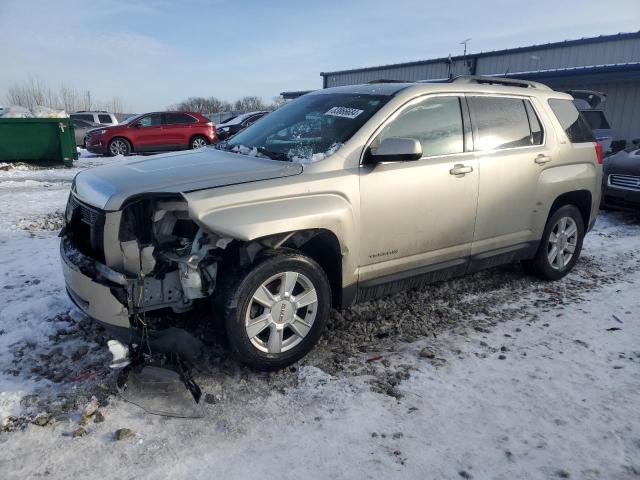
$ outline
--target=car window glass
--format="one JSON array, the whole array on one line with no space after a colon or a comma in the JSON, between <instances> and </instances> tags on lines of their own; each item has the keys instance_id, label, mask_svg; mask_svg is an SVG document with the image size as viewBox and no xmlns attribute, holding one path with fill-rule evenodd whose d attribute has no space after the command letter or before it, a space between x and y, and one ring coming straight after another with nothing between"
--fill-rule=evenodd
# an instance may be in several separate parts
<instances>
[{"instance_id":1,"label":"car window glass","mask_svg":"<svg viewBox=\"0 0 640 480\"><path fill-rule=\"evenodd\" d=\"M541 145L543 141L543 130L539 119L536 113L531 104L529 100L524 100L524 102L529 122L530 130L531 131L530 142L531 145Z\"/></svg>"},{"instance_id":2,"label":"car window glass","mask_svg":"<svg viewBox=\"0 0 640 480\"><path fill-rule=\"evenodd\" d=\"M106 124L111 124L113 123L110 115L106 114L100 114L99 113L98 118L99 123Z\"/></svg>"},{"instance_id":3,"label":"car window glass","mask_svg":"<svg viewBox=\"0 0 640 480\"><path fill-rule=\"evenodd\" d=\"M165 113L165 124L182 124L193 123L197 120L189 115L181 113Z\"/></svg>"},{"instance_id":4,"label":"car window glass","mask_svg":"<svg viewBox=\"0 0 640 480\"><path fill-rule=\"evenodd\" d=\"M460 101L458 97L439 97L425 100L419 104L409 108L403 112L383 129L371 146L374 151L383 139L395 137L416 139L421 143L423 156L431 156L460 153L464 152L464 144L463 127Z\"/></svg>"},{"instance_id":5,"label":"car window glass","mask_svg":"<svg viewBox=\"0 0 640 480\"><path fill-rule=\"evenodd\" d=\"M92 114L73 114L72 113L71 118L85 120L91 122L95 121L94 120L94 118Z\"/></svg>"},{"instance_id":6,"label":"car window glass","mask_svg":"<svg viewBox=\"0 0 640 480\"><path fill-rule=\"evenodd\" d=\"M77 128L86 128L90 126L90 123L80 119L73 119L74 126Z\"/></svg>"},{"instance_id":7,"label":"car window glass","mask_svg":"<svg viewBox=\"0 0 640 480\"><path fill-rule=\"evenodd\" d=\"M161 124L161 115L159 114L151 114L153 115L148 115L142 118L138 121L143 127L156 126L157 126Z\"/></svg>"},{"instance_id":8,"label":"car window glass","mask_svg":"<svg viewBox=\"0 0 640 480\"><path fill-rule=\"evenodd\" d=\"M603 112L598 110L582 110L582 114L592 129L609 129L611 128Z\"/></svg>"},{"instance_id":9,"label":"car window glass","mask_svg":"<svg viewBox=\"0 0 640 480\"><path fill-rule=\"evenodd\" d=\"M577 109L572 100L558 99L549 99L548 102L551 108L571 142L574 143L593 142L595 139L590 126L584 117Z\"/></svg>"},{"instance_id":10,"label":"car window glass","mask_svg":"<svg viewBox=\"0 0 640 480\"><path fill-rule=\"evenodd\" d=\"M484 151L518 147L531 145L531 131L529 127L529 122L524 103L521 99L501 97L469 97L473 122L477 137L474 146L475 150Z\"/></svg>"}]
</instances>

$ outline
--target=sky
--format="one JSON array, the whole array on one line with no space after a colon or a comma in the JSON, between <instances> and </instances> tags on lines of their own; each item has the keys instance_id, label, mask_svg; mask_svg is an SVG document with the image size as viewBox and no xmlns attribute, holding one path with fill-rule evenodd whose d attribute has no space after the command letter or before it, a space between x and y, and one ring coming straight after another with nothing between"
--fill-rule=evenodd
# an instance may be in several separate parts
<instances>
[{"instance_id":1,"label":"sky","mask_svg":"<svg viewBox=\"0 0 640 480\"><path fill-rule=\"evenodd\" d=\"M212 96L231 101L246 95L258 95L268 101L283 91L322 88L320 72L462 54L461 40L469 38L468 53L637 30L640 26L639 0L611 0L605 3L594 0L539 0L525 4L521 1L479 0L448 1L410 0L262 0L56 0L0 0L0 104L5 101L7 88L35 76L53 89L64 83L81 91L90 90L94 99L107 100L115 96L122 97L129 113L162 109L190 96Z\"/></svg>"}]
</instances>

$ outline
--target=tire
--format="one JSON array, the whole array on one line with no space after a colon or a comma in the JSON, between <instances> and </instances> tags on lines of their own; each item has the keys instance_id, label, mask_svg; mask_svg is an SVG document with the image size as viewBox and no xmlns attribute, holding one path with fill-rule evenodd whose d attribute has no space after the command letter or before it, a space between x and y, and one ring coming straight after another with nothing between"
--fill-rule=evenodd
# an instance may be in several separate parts
<instances>
[{"instance_id":1,"label":"tire","mask_svg":"<svg viewBox=\"0 0 640 480\"><path fill-rule=\"evenodd\" d=\"M580 211L574 205L565 205L557 210L549 217L535 258L524 263L525 268L531 273L545 280L559 280L569 273L575 265L580 255L585 232L583 219Z\"/></svg>"},{"instance_id":2,"label":"tire","mask_svg":"<svg viewBox=\"0 0 640 480\"><path fill-rule=\"evenodd\" d=\"M132 147L130 142L124 138L116 137L111 140L108 144L107 153L108 156L112 156L121 155L126 156L130 154L132 150Z\"/></svg>"},{"instance_id":3,"label":"tire","mask_svg":"<svg viewBox=\"0 0 640 480\"><path fill-rule=\"evenodd\" d=\"M202 148L209 144L209 142L206 137L205 137L201 135L196 135L190 140L189 147L191 149L195 149Z\"/></svg>"},{"instance_id":4,"label":"tire","mask_svg":"<svg viewBox=\"0 0 640 480\"><path fill-rule=\"evenodd\" d=\"M230 279L229 286L222 294L224 324L230 348L235 358L243 364L259 370L276 370L292 364L307 354L319 340L327 322L331 306L331 291L329 282L323 269L313 260L292 250L270 251L247 270Z\"/></svg>"}]
</instances>

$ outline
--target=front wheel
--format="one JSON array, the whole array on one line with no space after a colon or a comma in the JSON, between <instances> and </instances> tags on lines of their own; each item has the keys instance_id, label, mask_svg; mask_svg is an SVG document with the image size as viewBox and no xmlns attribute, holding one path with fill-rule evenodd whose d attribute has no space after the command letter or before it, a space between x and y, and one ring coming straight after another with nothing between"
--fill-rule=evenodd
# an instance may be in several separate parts
<instances>
[{"instance_id":1,"label":"front wheel","mask_svg":"<svg viewBox=\"0 0 640 480\"><path fill-rule=\"evenodd\" d=\"M584 237L584 224L581 213L574 205L565 205L557 210L549 217L535 258L525 263L525 267L532 273L545 280L557 280L565 276L572 270L580 255Z\"/></svg>"},{"instance_id":2,"label":"front wheel","mask_svg":"<svg viewBox=\"0 0 640 480\"><path fill-rule=\"evenodd\" d=\"M234 355L240 362L260 370L275 370L294 363L308 353L319 340L328 319L331 303L331 294L329 282L322 268L314 260L295 252L288 251L269 254L231 282L229 290L225 294L224 320L228 339Z\"/></svg>"},{"instance_id":3,"label":"front wheel","mask_svg":"<svg viewBox=\"0 0 640 480\"><path fill-rule=\"evenodd\" d=\"M116 156L121 155L126 156L131 153L131 145L126 139L122 138L114 138L109 142L108 147L108 156Z\"/></svg>"}]
</instances>

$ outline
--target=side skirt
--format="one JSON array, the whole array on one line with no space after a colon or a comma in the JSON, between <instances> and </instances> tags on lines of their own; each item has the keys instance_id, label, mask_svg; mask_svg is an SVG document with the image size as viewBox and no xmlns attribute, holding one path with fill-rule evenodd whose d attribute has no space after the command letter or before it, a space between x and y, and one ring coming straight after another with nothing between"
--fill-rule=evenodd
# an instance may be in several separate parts
<instances>
[{"instance_id":1,"label":"side skirt","mask_svg":"<svg viewBox=\"0 0 640 480\"><path fill-rule=\"evenodd\" d=\"M467 259L462 259L418 268L365 281L358 284L357 288L353 285L348 286L343 289L343 309L351 305L395 294L402 291L422 288L429 284L450 279L501 265L534 258L540 242L533 241L475 255Z\"/></svg>"}]
</instances>

